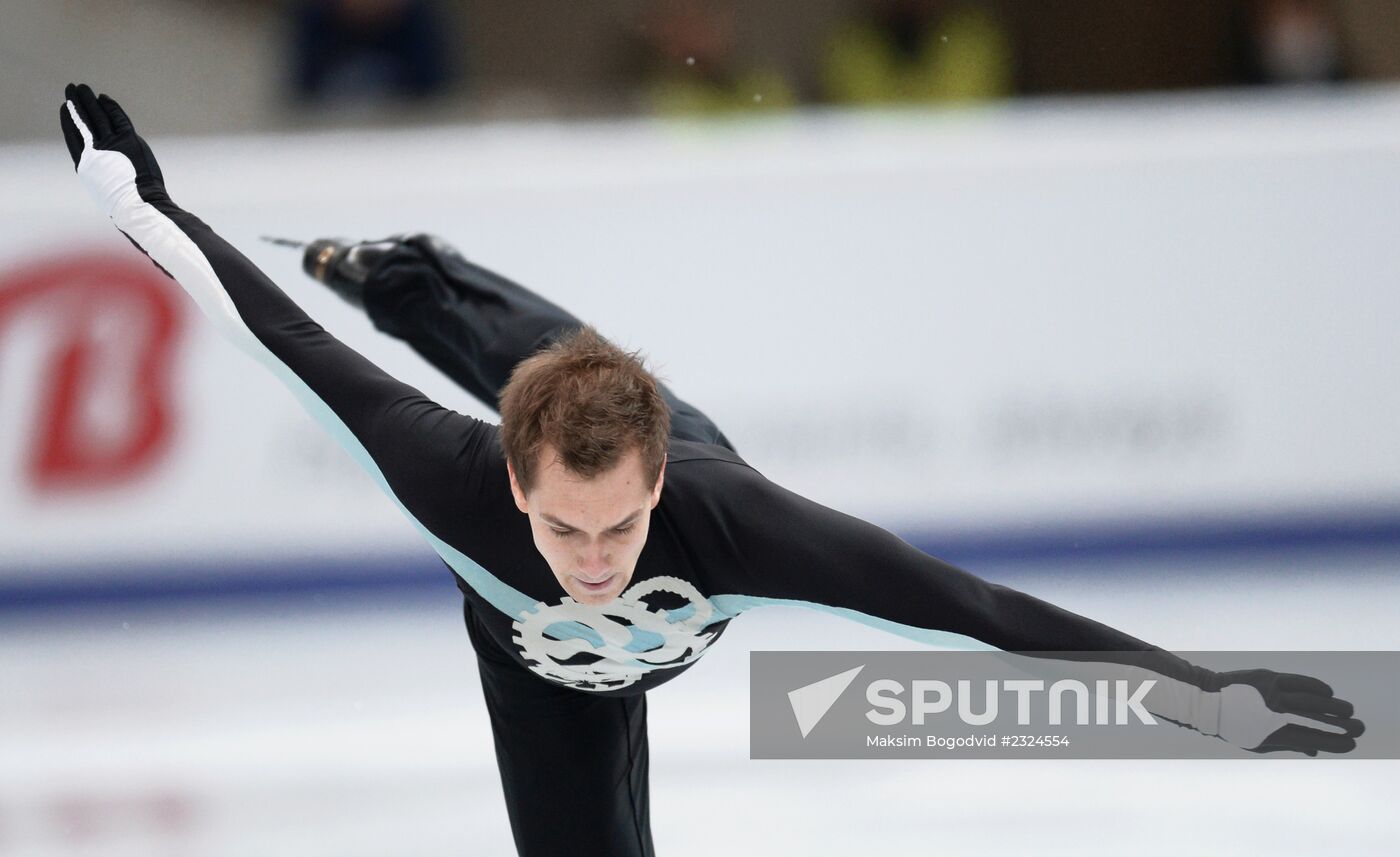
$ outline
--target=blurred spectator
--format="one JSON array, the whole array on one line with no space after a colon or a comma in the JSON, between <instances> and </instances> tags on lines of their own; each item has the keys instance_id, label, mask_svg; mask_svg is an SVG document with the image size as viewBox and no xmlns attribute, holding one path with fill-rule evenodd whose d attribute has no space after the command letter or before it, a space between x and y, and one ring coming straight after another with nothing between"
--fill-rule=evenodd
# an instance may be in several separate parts
<instances>
[{"instance_id":1,"label":"blurred spectator","mask_svg":"<svg viewBox=\"0 0 1400 857\"><path fill-rule=\"evenodd\" d=\"M446 24L439 5L431 0L305 0L295 7L295 89L303 100L329 102L376 100L388 97L421 97L441 91L449 81Z\"/></svg>"},{"instance_id":2,"label":"blurred spectator","mask_svg":"<svg viewBox=\"0 0 1400 857\"><path fill-rule=\"evenodd\" d=\"M940 7L949 7L931 0L876 0L866 3L861 16L842 25L829 42L822 72L825 99L839 103L878 103L984 99L1006 96L1013 90L1013 60L1010 40L1002 23L983 6L964 3L954 5L939 14Z\"/></svg>"},{"instance_id":3,"label":"blurred spectator","mask_svg":"<svg viewBox=\"0 0 1400 857\"><path fill-rule=\"evenodd\" d=\"M1279 84L1331 82L1347 78L1336 13L1331 4L1320 0L1251 0L1243 6L1240 29L1242 47L1243 77L1246 82Z\"/></svg>"},{"instance_id":4,"label":"blurred spectator","mask_svg":"<svg viewBox=\"0 0 1400 857\"><path fill-rule=\"evenodd\" d=\"M646 97L652 110L663 115L711 114L743 110L769 110L789 107L797 100L792 88L782 74L773 68L742 62L736 54L736 18L729 4L702 0L662 0L651 5L641 28L640 61L646 81Z\"/></svg>"}]
</instances>

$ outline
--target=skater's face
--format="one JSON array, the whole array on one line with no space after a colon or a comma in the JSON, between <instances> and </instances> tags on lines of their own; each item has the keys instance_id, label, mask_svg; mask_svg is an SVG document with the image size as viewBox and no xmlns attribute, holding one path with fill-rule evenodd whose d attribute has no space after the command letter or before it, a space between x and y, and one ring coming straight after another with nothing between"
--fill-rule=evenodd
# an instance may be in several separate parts
<instances>
[{"instance_id":1,"label":"skater's face","mask_svg":"<svg viewBox=\"0 0 1400 857\"><path fill-rule=\"evenodd\" d=\"M648 534L650 514L659 501L664 477L664 463L654 485L646 478L640 452L634 449L610 470L587 479L567 470L547 448L540 459L547 464L538 471L528 496L521 490L513 469L508 466L512 491L518 508L529 516L534 542L564 590L578 602L593 605L607 604L621 594L629 584Z\"/></svg>"}]
</instances>

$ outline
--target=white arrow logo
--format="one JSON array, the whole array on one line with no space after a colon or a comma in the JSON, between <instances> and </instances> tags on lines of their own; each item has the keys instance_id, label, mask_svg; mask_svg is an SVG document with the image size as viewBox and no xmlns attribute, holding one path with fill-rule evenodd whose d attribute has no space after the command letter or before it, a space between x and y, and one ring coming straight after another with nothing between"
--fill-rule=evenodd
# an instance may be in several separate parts
<instances>
[{"instance_id":1,"label":"white arrow logo","mask_svg":"<svg viewBox=\"0 0 1400 857\"><path fill-rule=\"evenodd\" d=\"M804 740L865 666L861 666L799 688L788 693L789 700Z\"/></svg>"}]
</instances>

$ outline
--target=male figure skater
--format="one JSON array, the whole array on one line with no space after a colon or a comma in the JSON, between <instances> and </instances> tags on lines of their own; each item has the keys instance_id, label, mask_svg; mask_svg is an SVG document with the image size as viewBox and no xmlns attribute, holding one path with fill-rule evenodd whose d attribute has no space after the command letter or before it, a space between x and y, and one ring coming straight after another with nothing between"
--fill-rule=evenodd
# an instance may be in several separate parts
<instances>
[{"instance_id":1,"label":"male figure skater","mask_svg":"<svg viewBox=\"0 0 1400 857\"><path fill-rule=\"evenodd\" d=\"M502 414L500 427L445 409L391 377L320 328L239 252L171 200L153 154L116 101L70 84L61 111L61 127L81 180L117 228L188 291L222 333L275 373L377 481L459 577L469 634L476 649L512 831L521 854L650 855L645 691L684 672L742 611L768 604L795 604L836 613L935 644L968 637L984 646L1019 652L1092 651L1151 667L1170 690L1169 718L1247 749L1347 752L1362 729L1351 708L1318 679L1260 670L1219 673L1195 666L1121 632L961 571L917 550L878 527L813 503L770 482L747 464L709 420L655 381L639 362L548 302L472 264L434 238L419 236L350 247L319 243L310 262L318 278L365 307L378 327L400 337Z\"/></svg>"}]
</instances>

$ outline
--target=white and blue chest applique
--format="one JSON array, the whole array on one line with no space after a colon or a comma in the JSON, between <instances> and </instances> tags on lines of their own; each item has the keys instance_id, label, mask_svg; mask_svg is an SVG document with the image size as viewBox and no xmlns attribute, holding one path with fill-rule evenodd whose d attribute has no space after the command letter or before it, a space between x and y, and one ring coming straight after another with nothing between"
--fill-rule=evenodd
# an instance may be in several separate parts
<instances>
[{"instance_id":1,"label":"white and blue chest applique","mask_svg":"<svg viewBox=\"0 0 1400 857\"><path fill-rule=\"evenodd\" d=\"M538 602L515 618L512 638L532 671L549 680L581 690L610 691L628 687L653 670L683 667L699 658L719 632L713 626L724 618L692 584L677 577L659 576L635 583L611 603L599 606L584 605L567 596L554 604Z\"/></svg>"},{"instance_id":2,"label":"white and blue chest applique","mask_svg":"<svg viewBox=\"0 0 1400 857\"><path fill-rule=\"evenodd\" d=\"M651 577L634 583L614 601L602 606L583 605L567 595L553 604L535 600L507 584L465 555L424 529L435 550L459 576L496 609L513 619L512 638L530 669L548 680L581 690L612 691L628 687L653 670L680 668L697 660L719 634L716 624L732 618L732 613L718 608L689 581L672 576Z\"/></svg>"}]
</instances>

